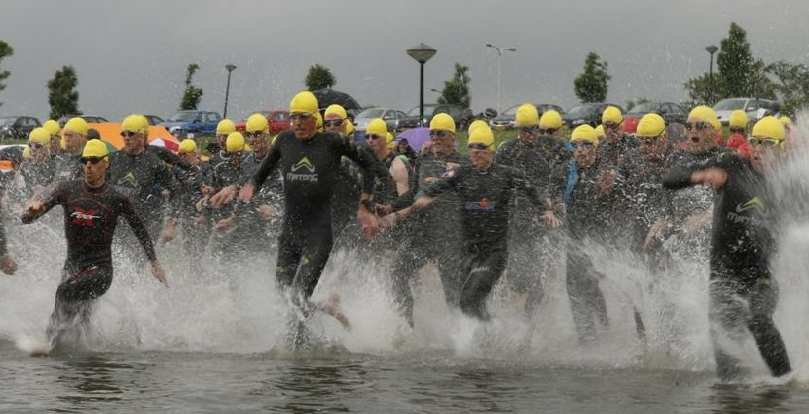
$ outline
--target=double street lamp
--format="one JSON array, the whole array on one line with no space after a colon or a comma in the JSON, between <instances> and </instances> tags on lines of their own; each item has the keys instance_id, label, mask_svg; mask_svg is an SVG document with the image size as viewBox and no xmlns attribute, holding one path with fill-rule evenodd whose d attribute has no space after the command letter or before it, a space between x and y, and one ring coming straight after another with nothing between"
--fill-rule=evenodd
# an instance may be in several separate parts
<instances>
[{"instance_id":1,"label":"double street lamp","mask_svg":"<svg viewBox=\"0 0 809 414\"><path fill-rule=\"evenodd\" d=\"M420 65L420 113L419 122L420 126L423 126L424 118L424 64L436 53L436 49L430 47L423 43L413 48L407 49L407 54L416 60Z\"/></svg>"},{"instance_id":2,"label":"double street lamp","mask_svg":"<svg viewBox=\"0 0 809 414\"><path fill-rule=\"evenodd\" d=\"M494 49L497 53L497 107L498 115L501 111L501 63L503 52L515 52L518 50L515 48L502 48L497 46L490 43L486 43L486 47Z\"/></svg>"},{"instance_id":3,"label":"double street lamp","mask_svg":"<svg viewBox=\"0 0 809 414\"><path fill-rule=\"evenodd\" d=\"M238 67L232 64L227 64L225 67L228 73L226 90L224 107L223 114L223 118L227 118L228 101L231 77L231 73Z\"/></svg>"},{"instance_id":4,"label":"double street lamp","mask_svg":"<svg viewBox=\"0 0 809 414\"><path fill-rule=\"evenodd\" d=\"M709 95L710 103L713 104L715 100L714 93L713 67L713 56L718 50L717 46L711 45L706 47L706 51L710 54L709 73Z\"/></svg>"}]
</instances>

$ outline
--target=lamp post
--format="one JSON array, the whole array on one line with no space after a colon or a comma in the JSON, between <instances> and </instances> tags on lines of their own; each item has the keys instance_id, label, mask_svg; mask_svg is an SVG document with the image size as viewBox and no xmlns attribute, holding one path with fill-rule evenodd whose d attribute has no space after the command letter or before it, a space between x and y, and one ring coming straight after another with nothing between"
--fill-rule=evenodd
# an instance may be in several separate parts
<instances>
[{"instance_id":1,"label":"lamp post","mask_svg":"<svg viewBox=\"0 0 809 414\"><path fill-rule=\"evenodd\" d=\"M714 93L713 69L713 56L718 50L717 46L711 45L706 47L706 51L710 54L709 73L709 88L710 92L709 93L710 103L713 104L715 100Z\"/></svg>"},{"instance_id":2,"label":"lamp post","mask_svg":"<svg viewBox=\"0 0 809 414\"><path fill-rule=\"evenodd\" d=\"M436 53L436 49L430 47L423 43L413 48L407 49L406 53L420 63L420 115L419 122L420 126L423 126L424 118L424 64Z\"/></svg>"},{"instance_id":3,"label":"lamp post","mask_svg":"<svg viewBox=\"0 0 809 414\"><path fill-rule=\"evenodd\" d=\"M515 48L501 48L490 43L486 43L486 47L494 49L497 53L498 58L497 59L497 110L499 114L501 111L501 61L503 52L515 52L518 50Z\"/></svg>"},{"instance_id":4,"label":"lamp post","mask_svg":"<svg viewBox=\"0 0 809 414\"><path fill-rule=\"evenodd\" d=\"M225 67L228 73L226 90L224 108L223 114L223 118L227 118L228 101L231 77L231 73L238 67L232 64L227 64Z\"/></svg>"}]
</instances>

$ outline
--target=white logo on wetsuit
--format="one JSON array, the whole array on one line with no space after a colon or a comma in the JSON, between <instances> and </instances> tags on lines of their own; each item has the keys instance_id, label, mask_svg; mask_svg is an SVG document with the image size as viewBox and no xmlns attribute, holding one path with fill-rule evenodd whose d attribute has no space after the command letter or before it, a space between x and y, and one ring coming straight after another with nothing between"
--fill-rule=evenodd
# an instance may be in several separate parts
<instances>
[{"instance_id":1,"label":"white logo on wetsuit","mask_svg":"<svg viewBox=\"0 0 809 414\"><path fill-rule=\"evenodd\" d=\"M290 181L298 181L315 182L319 179L314 164L305 156L291 167L291 171L287 173L286 178Z\"/></svg>"}]
</instances>

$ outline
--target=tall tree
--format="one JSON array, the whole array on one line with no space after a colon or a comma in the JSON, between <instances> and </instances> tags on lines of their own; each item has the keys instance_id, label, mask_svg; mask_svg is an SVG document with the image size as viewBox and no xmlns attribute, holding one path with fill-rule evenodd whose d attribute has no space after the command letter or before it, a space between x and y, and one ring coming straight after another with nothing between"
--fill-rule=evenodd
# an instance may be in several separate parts
<instances>
[{"instance_id":1,"label":"tall tree","mask_svg":"<svg viewBox=\"0 0 809 414\"><path fill-rule=\"evenodd\" d=\"M586 56L583 72L576 77L574 81L574 90L576 95L582 103L601 102L606 101L608 90L608 82L611 78L607 71L608 65L606 61L602 61L599 55L595 52L591 52Z\"/></svg>"},{"instance_id":2,"label":"tall tree","mask_svg":"<svg viewBox=\"0 0 809 414\"><path fill-rule=\"evenodd\" d=\"M9 44L4 41L0 40L0 64L4 58L12 56L14 52L13 48ZM0 70L0 93L6 88L6 84L4 82L10 75L10 71L6 70L7 71ZM2 102L0 102L0 106L2 106Z\"/></svg>"},{"instance_id":3,"label":"tall tree","mask_svg":"<svg viewBox=\"0 0 809 414\"><path fill-rule=\"evenodd\" d=\"M442 91L441 95L438 99L438 104L450 104L459 105L465 108L469 108L470 106L469 84L471 80L467 73L469 69L468 67L457 62L454 69L455 71L452 78L444 83L444 87Z\"/></svg>"},{"instance_id":4,"label":"tall tree","mask_svg":"<svg viewBox=\"0 0 809 414\"><path fill-rule=\"evenodd\" d=\"M767 66L766 72L774 77L773 87L782 104L782 112L793 115L802 109L809 109L809 67L803 64L795 64L784 61L779 61Z\"/></svg>"},{"instance_id":5,"label":"tall tree","mask_svg":"<svg viewBox=\"0 0 809 414\"><path fill-rule=\"evenodd\" d=\"M183 94L180 105L180 110L197 110L203 94L203 90L193 85L193 76L200 68L198 64L194 63L187 66L185 83L186 87Z\"/></svg>"},{"instance_id":6,"label":"tall tree","mask_svg":"<svg viewBox=\"0 0 809 414\"><path fill-rule=\"evenodd\" d=\"M756 63L752 55L750 45L746 37L746 31L734 22L730 25L728 36L721 40L719 52L717 56L718 76L717 87L720 97L746 97L752 95L754 66Z\"/></svg>"},{"instance_id":7,"label":"tall tree","mask_svg":"<svg viewBox=\"0 0 809 414\"><path fill-rule=\"evenodd\" d=\"M689 106L694 106L704 104L712 105L711 84L708 73L703 73L705 74L687 80L683 85L689 98ZM714 76L714 81L717 79Z\"/></svg>"},{"instance_id":8,"label":"tall tree","mask_svg":"<svg viewBox=\"0 0 809 414\"><path fill-rule=\"evenodd\" d=\"M336 84L336 79L330 70L330 69L325 66L319 64L315 64L309 68L309 70L305 79L305 84L308 90L313 91L326 88L330 88Z\"/></svg>"},{"instance_id":9,"label":"tall tree","mask_svg":"<svg viewBox=\"0 0 809 414\"><path fill-rule=\"evenodd\" d=\"M79 94L76 89L78 85L78 79L75 69L71 66L63 66L61 70L57 70L53 78L47 82L47 87L49 91L49 102L51 109L50 118L56 119L64 115L80 115L81 113L78 106Z\"/></svg>"}]
</instances>

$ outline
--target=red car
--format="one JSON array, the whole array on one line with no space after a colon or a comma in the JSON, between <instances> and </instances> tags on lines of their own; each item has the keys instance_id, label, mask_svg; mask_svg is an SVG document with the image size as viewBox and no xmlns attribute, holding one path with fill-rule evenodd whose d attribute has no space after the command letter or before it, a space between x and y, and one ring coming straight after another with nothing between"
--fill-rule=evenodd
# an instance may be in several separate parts
<instances>
[{"instance_id":1,"label":"red car","mask_svg":"<svg viewBox=\"0 0 809 414\"><path fill-rule=\"evenodd\" d=\"M275 135L289 128L290 125L289 114L288 110L274 110L272 111L257 111L254 113L262 113L268 120L271 134ZM237 131L245 132L245 126L246 120L243 120L236 124Z\"/></svg>"}]
</instances>

